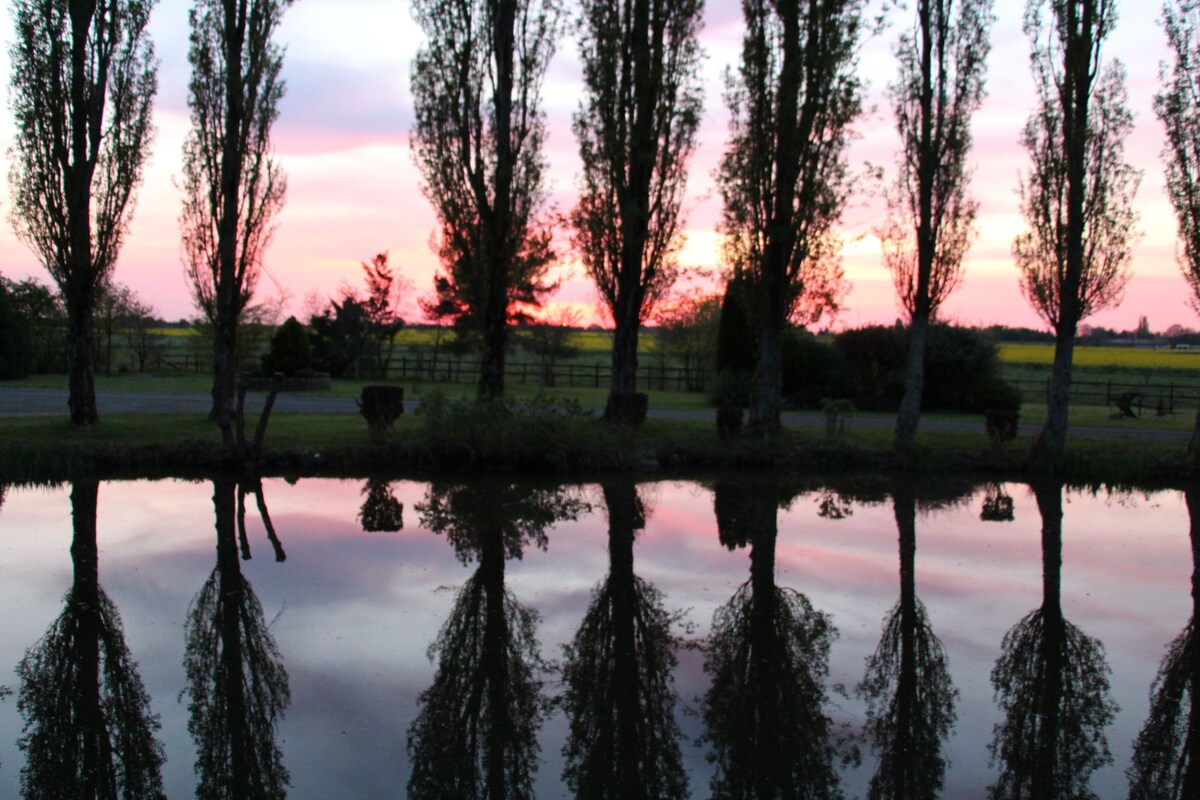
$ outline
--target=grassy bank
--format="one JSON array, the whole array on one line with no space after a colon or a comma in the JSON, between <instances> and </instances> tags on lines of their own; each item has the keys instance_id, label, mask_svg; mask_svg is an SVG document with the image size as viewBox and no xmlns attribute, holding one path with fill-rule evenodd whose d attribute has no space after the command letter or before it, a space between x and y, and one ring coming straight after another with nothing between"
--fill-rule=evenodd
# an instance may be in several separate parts
<instances>
[{"instance_id":1,"label":"grassy bank","mask_svg":"<svg viewBox=\"0 0 1200 800\"><path fill-rule=\"evenodd\" d=\"M1037 427L1029 424L1017 439L1001 447L992 446L979 428L955 431L922 429L914 456L903 464L892 454L889 428L851 427L843 441L831 441L817 425L791 425L777 443L743 437L721 440L711 420L650 419L638 432L618 431L576 406L527 403L515 413L499 408L480 410L472 403L442 402L428 413L401 417L386 444L368 443L364 421L356 415L276 414L271 421L261 468L268 474L347 474L378 470L411 473L505 469L558 474L615 470L647 472L737 468L811 472L835 470L875 470L1014 479L1032 474L1025 459ZM223 461L217 428L195 415L159 414L110 414L92 430L72 430L63 418L0 418L0 482L67 480L80 475L137 476L205 474L235 466ZM1057 474L1070 481L1096 483L1179 483L1195 476L1185 453L1187 434L1182 427L1178 437L1138 438L1108 434L1073 435Z\"/></svg>"}]
</instances>

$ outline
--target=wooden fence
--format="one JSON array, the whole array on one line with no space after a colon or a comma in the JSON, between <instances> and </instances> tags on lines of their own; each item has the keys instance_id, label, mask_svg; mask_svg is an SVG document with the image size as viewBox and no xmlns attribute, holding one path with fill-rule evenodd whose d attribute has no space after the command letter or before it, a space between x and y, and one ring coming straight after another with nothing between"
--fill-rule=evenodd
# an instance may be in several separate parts
<instances>
[{"instance_id":1,"label":"wooden fence","mask_svg":"<svg viewBox=\"0 0 1200 800\"><path fill-rule=\"evenodd\" d=\"M506 360L505 369L506 382L523 385L531 384L552 388L576 387L607 388L611 381L611 365L598 363L592 364L519 362ZM427 380L432 382L475 383L481 373L479 360L442 356L436 359L424 356L402 356L392 361L389 377L401 380ZM696 368L667 366L663 364L648 364L639 367L637 378L638 388L662 391L703 392L707 387L708 371Z\"/></svg>"},{"instance_id":2,"label":"wooden fence","mask_svg":"<svg viewBox=\"0 0 1200 800\"><path fill-rule=\"evenodd\" d=\"M1124 406L1139 414L1148 413L1162 415L1172 415L1178 413L1188 413L1200 407L1200 384L1171 382L1157 383L1146 381L1087 381L1073 380L1070 389L1070 397L1073 404L1108 407L1116 410ZM1009 383L1020 391L1023 402L1045 403L1050 383L1049 379L1009 379Z\"/></svg>"}]
</instances>

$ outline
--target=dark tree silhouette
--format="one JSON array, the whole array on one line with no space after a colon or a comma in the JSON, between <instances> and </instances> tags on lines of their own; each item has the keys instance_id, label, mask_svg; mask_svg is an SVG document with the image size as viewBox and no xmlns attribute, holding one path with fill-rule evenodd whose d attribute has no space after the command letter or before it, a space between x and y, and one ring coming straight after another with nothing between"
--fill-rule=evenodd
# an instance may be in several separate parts
<instances>
[{"instance_id":1,"label":"dark tree silhouette","mask_svg":"<svg viewBox=\"0 0 1200 800\"><path fill-rule=\"evenodd\" d=\"M65 600L66 607L41 640L29 648L17 668L20 685L17 706L26 723L19 744L27 756L21 776L22 795L27 798L70 798L74 800L144 800L163 797L160 769L165 759L162 746L153 736L160 726L127 646L118 611L99 583L96 526L98 485L94 480L74 484L71 494L74 534L71 550L75 578Z\"/></svg>"},{"instance_id":2,"label":"dark tree silhouette","mask_svg":"<svg viewBox=\"0 0 1200 800\"><path fill-rule=\"evenodd\" d=\"M392 492L390 482L370 477L365 484L362 493L366 496L358 515L364 532L395 532L403 529L403 504L397 500Z\"/></svg>"},{"instance_id":3,"label":"dark tree silhouette","mask_svg":"<svg viewBox=\"0 0 1200 800\"><path fill-rule=\"evenodd\" d=\"M1116 0L1031 0L1026 10L1024 28L1032 43L1031 60L1038 100L1023 132L1023 142L1033 161L1029 173L1021 177L1021 210L1029 229L1014 240L1013 255L1022 274L1021 289L1037 313L1055 330L1055 353L1047 399L1047 416L1033 452L1036 458L1052 461L1062 455L1067 436L1071 373L1077 326L1086 316L1118 301L1129 276L1128 267L1136 235L1136 215L1131 206L1140 176L1124 159L1124 141L1133 125L1125 90L1125 72L1117 61L1102 67L1102 45L1116 21Z\"/></svg>"},{"instance_id":4,"label":"dark tree silhouette","mask_svg":"<svg viewBox=\"0 0 1200 800\"><path fill-rule=\"evenodd\" d=\"M95 393L95 307L100 292L115 264L134 209L134 197L153 138L150 107L157 88L156 61L147 30L153 0L15 0L11 6L16 30L11 50L10 101L16 127L10 160L11 218L17 237L25 242L57 283L64 299L68 320L69 409L72 425L85 427L98 421Z\"/></svg>"},{"instance_id":5,"label":"dark tree silhouette","mask_svg":"<svg viewBox=\"0 0 1200 800\"><path fill-rule=\"evenodd\" d=\"M580 45L585 95L573 124L583 167L578 202L570 217L574 247L614 322L610 398L606 411L611 419L616 412L612 397L636 392L637 344L641 324L674 283L688 161L693 148L703 100L699 75L701 55L697 40L703 12L703 0L638 0L616 3L605 0L583 0Z\"/></svg>"},{"instance_id":6,"label":"dark tree silhouette","mask_svg":"<svg viewBox=\"0 0 1200 800\"><path fill-rule=\"evenodd\" d=\"M185 270L198 305L214 328L214 369L212 417L220 427L226 449L232 447L238 329L254 292L277 216L282 206L287 182L277 162L271 157L270 134L284 89L281 73L283 51L272 39L291 0L195 0L189 13L190 43L188 58L192 68L188 99L192 126L183 148L183 189L185 197L180 219Z\"/></svg>"},{"instance_id":7,"label":"dark tree silhouette","mask_svg":"<svg viewBox=\"0 0 1200 800\"><path fill-rule=\"evenodd\" d=\"M182 694L188 698L189 732L197 744L197 797L206 800L263 800L284 798L289 778L277 741L279 723L291 701L287 673L255 592L241 572L235 531L236 483L230 477L213 480L217 541L217 564L189 608L186 626L186 650L184 662L188 685Z\"/></svg>"},{"instance_id":8,"label":"dark tree silhouette","mask_svg":"<svg viewBox=\"0 0 1200 800\"><path fill-rule=\"evenodd\" d=\"M758 333L758 355L749 426L761 435L771 437L779 434L782 403L782 334L789 321L814 322L836 306L845 290L833 226L840 217L850 186L845 156L851 124L860 111L860 81L855 72L856 49L861 23L862 0L743 0L746 28L740 65L727 79L727 103L731 110L730 140L716 178L724 201L725 258L735 276L748 278L754 297L752 305Z\"/></svg>"},{"instance_id":9,"label":"dark tree silhouette","mask_svg":"<svg viewBox=\"0 0 1200 800\"><path fill-rule=\"evenodd\" d=\"M1132 763L1126 772L1130 785L1129 800L1183 800L1200 797L1200 490L1189 488L1185 494L1189 517L1193 569L1191 582L1192 614L1185 628L1168 646L1152 688L1149 717L1135 742Z\"/></svg>"},{"instance_id":10,"label":"dark tree silhouette","mask_svg":"<svg viewBox=\"0 0 1200 800\"><path fill-rule=\"evenodd\" d=\"M583 505L562 489L534 489L500 480L486 480L475 484L431 486L424 502L418 506L422 526L447 537L464 563L474 558L479 566L458 594L453 609L428 652L439 660L433 683L419 697L421 709L408 731L408 752L412 768L408 786L409 797L418 800L531 798L538 755L537 731L548 707L540 675L546 670L535 633L537 612L520 602L505 586L505 559L520 558L526 545L545 546L547 528L558 520L576 517Z\"/></svg>"},{"instance_id":11,"label":"dark tree silhouette","mask_svg":"<svg viewBox=\"0 0 1200 800\"><path fill-rule=\"evenodd\" d=\"M705 669L713 683L703 700L704 740L711 748L710 759L717 767L710 786L714 799L841 798L830 722L823 709L830 646L837 633L827 615L814 609L805 595L776 585L774 573L778 507L785 496L780 487L766 482L748 487L743 495L747 532L722 535L725 542L750 541L751 577L714 616L713 629L706 646Z\"/></svg>"},{"instance_id":12,"label":"dark tree silhouette","mask_svg":"<svg viewBox=\"0 0 1200 800\"><path fill-rule=\"evenodd\" d=\"M564 778L576 798L639 800L664 800L688 797L686 774L683 768L675 710L677 701L672 672L677 663L676 640L671 631L673 619L664 607L660 591L634 574L634 539L645 524L647 511L632 479L602 484L609 524L609 576L596 588L582 624L565 653L563 706L571 729L563 751L566 762Z\"/></svg>"},{"instance_id":13,"label":"dark tree silhouette","mask_svg":"<svg viewBox=\"0 0 1200 800\"><path fill-rule=\"evenodd\" d=\"M441 229L437 245L442 271L435 279L437 301L431 308L439 319L452 319L483 334L479 396L492 399L503 393L505 353L509 323L513 304L535 304L549 289L544 277L553 259L549 230L543 221L545 120L540 107L542 79L557 41L561 8L555 0L417 0L412 13L429 40L413 61L411 76L415 122L411 138L414 157L423 179L423 190L433 206Z\"/></svg>"},{"instance_id":14,"label":"dark tree silhouette","mask_svg":"<svg viewBox=\"0 0 1200 800\"><path fill-rule=\"evenodd\" d=\"M1163 5L1162 23L1171 53L1170 63L1160 65L1160 78L1164 88L1154 97L1154 111L1166 128L1167 141L1163 154L1167 192L1176 215L1178 232L1177 261L1192 291L1190 304L1200 312L1200 145L1200 38L1197 0L1167 0ZM1194 424L1189 450L1194 463L1200 463L1200 412Z\"/></svg>"},{"instance_id":15,"label":"dark tree silhouette","mask_svg":"<svg viewBox=\"0 0 1200 800\"><path fill-rule=\"evenodd\" d=\"M947 763L941 750L954 725L957 693L952 684L945 651L929 624L925 608L917 597L915 575L916 535L916 496L911 486L900 484L893 491L894 512L899 535L900 569L900 599L885 619L882 637L874 653L867 660L866 674L857 691L867 700L866 733L880 761L867 790L870 800L934 800L942 790Z\"/></svg>"},{"instance_id":16,"label":"dark tree silhouette","mask_svg":"<svg viewBox=\"0 0 1200 800\"><path fill-rule=\"evenodd\" d=\"M973 237L977 203L965 195L970 173L967 162L971 144L970 121L982 102L990 26L994 18L991 0L917 0L914 28L902 34L895 49L900 68L898 79L888 89L902 143L897 180L887 196L890 222L881 234L886 265L891 273L901 305L910 318L910 341L904 395L899 409L893 443L899 453L911 451L920 417L926 344L930 320L961 279L961 262Z\"/></svg>"},{"instance_id":17,"label":"dark tree silhouette","mask_svg":"<svg viewBox=\"0 0 1200 800\"><path fill-rule=\"evenodd\" d=\"M989 791L994 800L1035 800L1057 798L1064 800L1089 800L1095 796L1088 786L1092 772L1112 761L1104 731L1115 715L1116 707L1110 696L1109 671L1102 644L1064 619L1061 604L1062 535L1062 487L1056 484L1042 484L1033 486L1042 520L1043 604L1007 631L1002 643L1002 653L990 675L1004 721L996 725L990 749L993 761L1000 765L1000 775Z\"/></svg>"}]
</instances>

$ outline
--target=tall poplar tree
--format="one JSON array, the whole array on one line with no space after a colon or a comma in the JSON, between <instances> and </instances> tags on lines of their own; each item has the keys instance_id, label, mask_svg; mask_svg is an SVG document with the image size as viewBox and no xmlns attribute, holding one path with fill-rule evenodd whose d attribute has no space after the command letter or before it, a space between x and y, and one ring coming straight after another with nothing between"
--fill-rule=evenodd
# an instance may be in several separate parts
<instances>
[{"instance_id":1,"label":"tall poplar tree","mask_svg":"<svg viewBox=\"0 0 1200 800\"><path fill-rule=\"evenodd\" d=\"M254 291L287 187L285 177L271 154L270 133L285 88L280 75L284 51L272 39L291 0L197 0L188 14L191 31L188 57L193 69L188 94L192 126L183 148L183 206L180 221L185 267L197 304L214 325L214 368L212 417L220 427L225 447L232 447L238 325Z\"/></svg>"},{"instance_id":2,"label":"tall poplar tree","mask_svg":"<svg viewBox=\"0 0 1200 800\"><path fill-rule=\"evenodd\" d=\"M15 35L11 49L10 103L15 124L10 173L12 195L11 220L17 236L27 244L60 287L68 315L69 412L73 426L88 426L98 421L95 392L95 305L115 263L134 208L134 198L153 136L150 107L157 88L156 61L147 28L153 0L13 0Z\"/></svg>"},{"instance_id":3,"label":"tall poplar tree","mask_svg":"<svg viewBox=\"0 0 1200 800\"><path fill-rule=\"evenodd\" d=\"M411 140L415 160L424 180L423 191L433 205L441 228L436 244L443 272L435 279L439 310L483 334L479 395L491 399L504 393L505 350L512 308L516 303L534 304L549 288L544 277L553 259L549 230L541 216L545 198L543 144L546 132L540 94L542 81L559 32L560 8L557 0L415 0L412 13L429 39L412 63L412 90L416 119Z\"/></svg>"},{"instance_id":4,"label":"tall poplar tree","mask_svg":"<svg viewBox=\"0 0 1200 800\"><path fill-rule=\"evenodd\" d=\"M606 416L622 422L618 398L636 392L637 351L640 325L675 281L687 163L693 149L703 101L698 71L701 55L697 40L703 9L702 0L583 0L580 51L586 95L573 122L583 166L580 198L570 218L575 249L613 319L612 379Z\"/></svg>"},{"instance_id":5,"label":"tall poplar tree","mask_svg":"<svg viewBox=\"0 0 1200 800\"><path fill-rule=\"evenodd\" d=\"M725 236L725 259L732 272L749 280L758 335L758 356L751 404L750 429L766 438L779 434L782 403L782 333L790 320L812 322L835 307L844 291L838 243L831 228L840 218L850 185L845 153L850 137L849 127L860 111L861 83L855 72L862 0L743 0L746 29L739 69L727 77L727 100L732 116L730 141L716 177L725 205L721 229Z\"/></svg>"},{"instance_id":6,"label":"tall poplar tree","mask_svg":"<svg viewBox=\"0 0 1200 800\"><path fill-rule=\"evenodd\" d=\"M911 326L905 390L895 425L894 448L901 453L911 449L920 419L926 342L931 318L960 281L962 260L973 236L978 203L965 194L970 175L967 165L971 142L970 119L983 99L989 27L993 19L991 0L917 0L914 27L902 35L896 47L900 75L889 91L902 144L897 180L888 195L889 225L882 233L885 261Z\"/></svg>"},{"instance_id":7,"label":"tall poplar tree","mask_svg":"<svg viewBox=\"0 0 1200 800\"><path fill-rule=\"evenodd\" d=\"M1170 63L1162 66L1159 74L1165 86L1154 98L1154 110L1166 128L1167 143L1163 153L1168 193L1177 216L1179 244L1177 251L1178 263L1193 293L1191 304L1200 312L1200 29L1200 4L1195 0L1168 0L1163 7L1163 24L1170 50ZM1200 464L1200 414L1198 412L1189 448L1194 461Z\"/></svg>"},{"instance_id":8,"label":"tall poplar tree","mask_svg":"<svg viewBox=\"0 0 1200 800\"><path fill-rule=\"evenodd\" d=\"M1055 332L1055 349L1045 422L1034 449L1035 459L1050 463L1064 452L1067 432L1072 361L1078 323L1087 315L1117 302L1129 277L1128 269L1137 218L1131 206L1140 176L1124 159L1124 142L1133 125L1126 98L1124 70L1117 61L1103 66L1101 48L1117 19L1114 0L1030 0L1023 25L1032 43L1031 62L1039 101L1026 125L1022 140L1034 163L1021 182L1021 209L1029 229L1014 240L1013 253L1021 273L1021 289L1037 312Z\"/></svg>"}]
</instances>

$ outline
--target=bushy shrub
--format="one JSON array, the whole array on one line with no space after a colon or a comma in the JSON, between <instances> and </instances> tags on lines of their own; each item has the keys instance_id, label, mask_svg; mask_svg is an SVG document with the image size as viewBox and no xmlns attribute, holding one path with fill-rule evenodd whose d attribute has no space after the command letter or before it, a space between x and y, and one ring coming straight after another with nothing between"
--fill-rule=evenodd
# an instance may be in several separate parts
<instances>
[{"instance_id":1,"label":"bushy shrub","mask_svg":"<svg viewBox=\"0 0 1200 800\"><path fill-rule=\"evenodd\" d=\"M792 329L785 332L782 341L782 393L788 404L794 407L817 408L824 397L845 398L849 392L849 383L846 362L840 351L832 345L801 329Z\"/></svg>"},{"instance_id":2,"label":"bushy shrub","mask_svg":"<svg viewBox=\"0 0 1200 800\"><path fill-rule=\"evenodd\" d=\"M261 357L264 371L270 374L280 372L288 377L292 377L305 370L312 370L312 350L305 327L294 317L289 317L275 333L271 341L269 351Z\"/></svg>"},{"instance_id":3,"label":"bushy shrub","mask_svg":"<svg viewBox=\"0 0 1200 800\"><path fill-rule=\"evenodd\" d=\"M922 399L922 410L950 411L980 413L989 408L1020 408L1020 395L1000 376L998 350L989 337L976 329L941 324L930 326L926 347L926 361ZM903 397L910 330L901 327L869 326L844 332L837 337L836 344L846 362L850 383L850 397L858 408L875 411L895 411Z\"/></svg>"},{"instance_id":4,"label":"bushy shrub","mask_svg":"<svg viewBox=\"0 0 1200 800\"><path fill-rule=\"evenodd\" d=\"M570 464L595 444L596 430L591 423L592 415L573 399L540 395L524 401L463 399L453 400L434 390L423 397L416 413L423 418L422 430L426 446L437 457L467 462L506 463L521 466L560 467Z\"/></svg>"}]
</instances>

